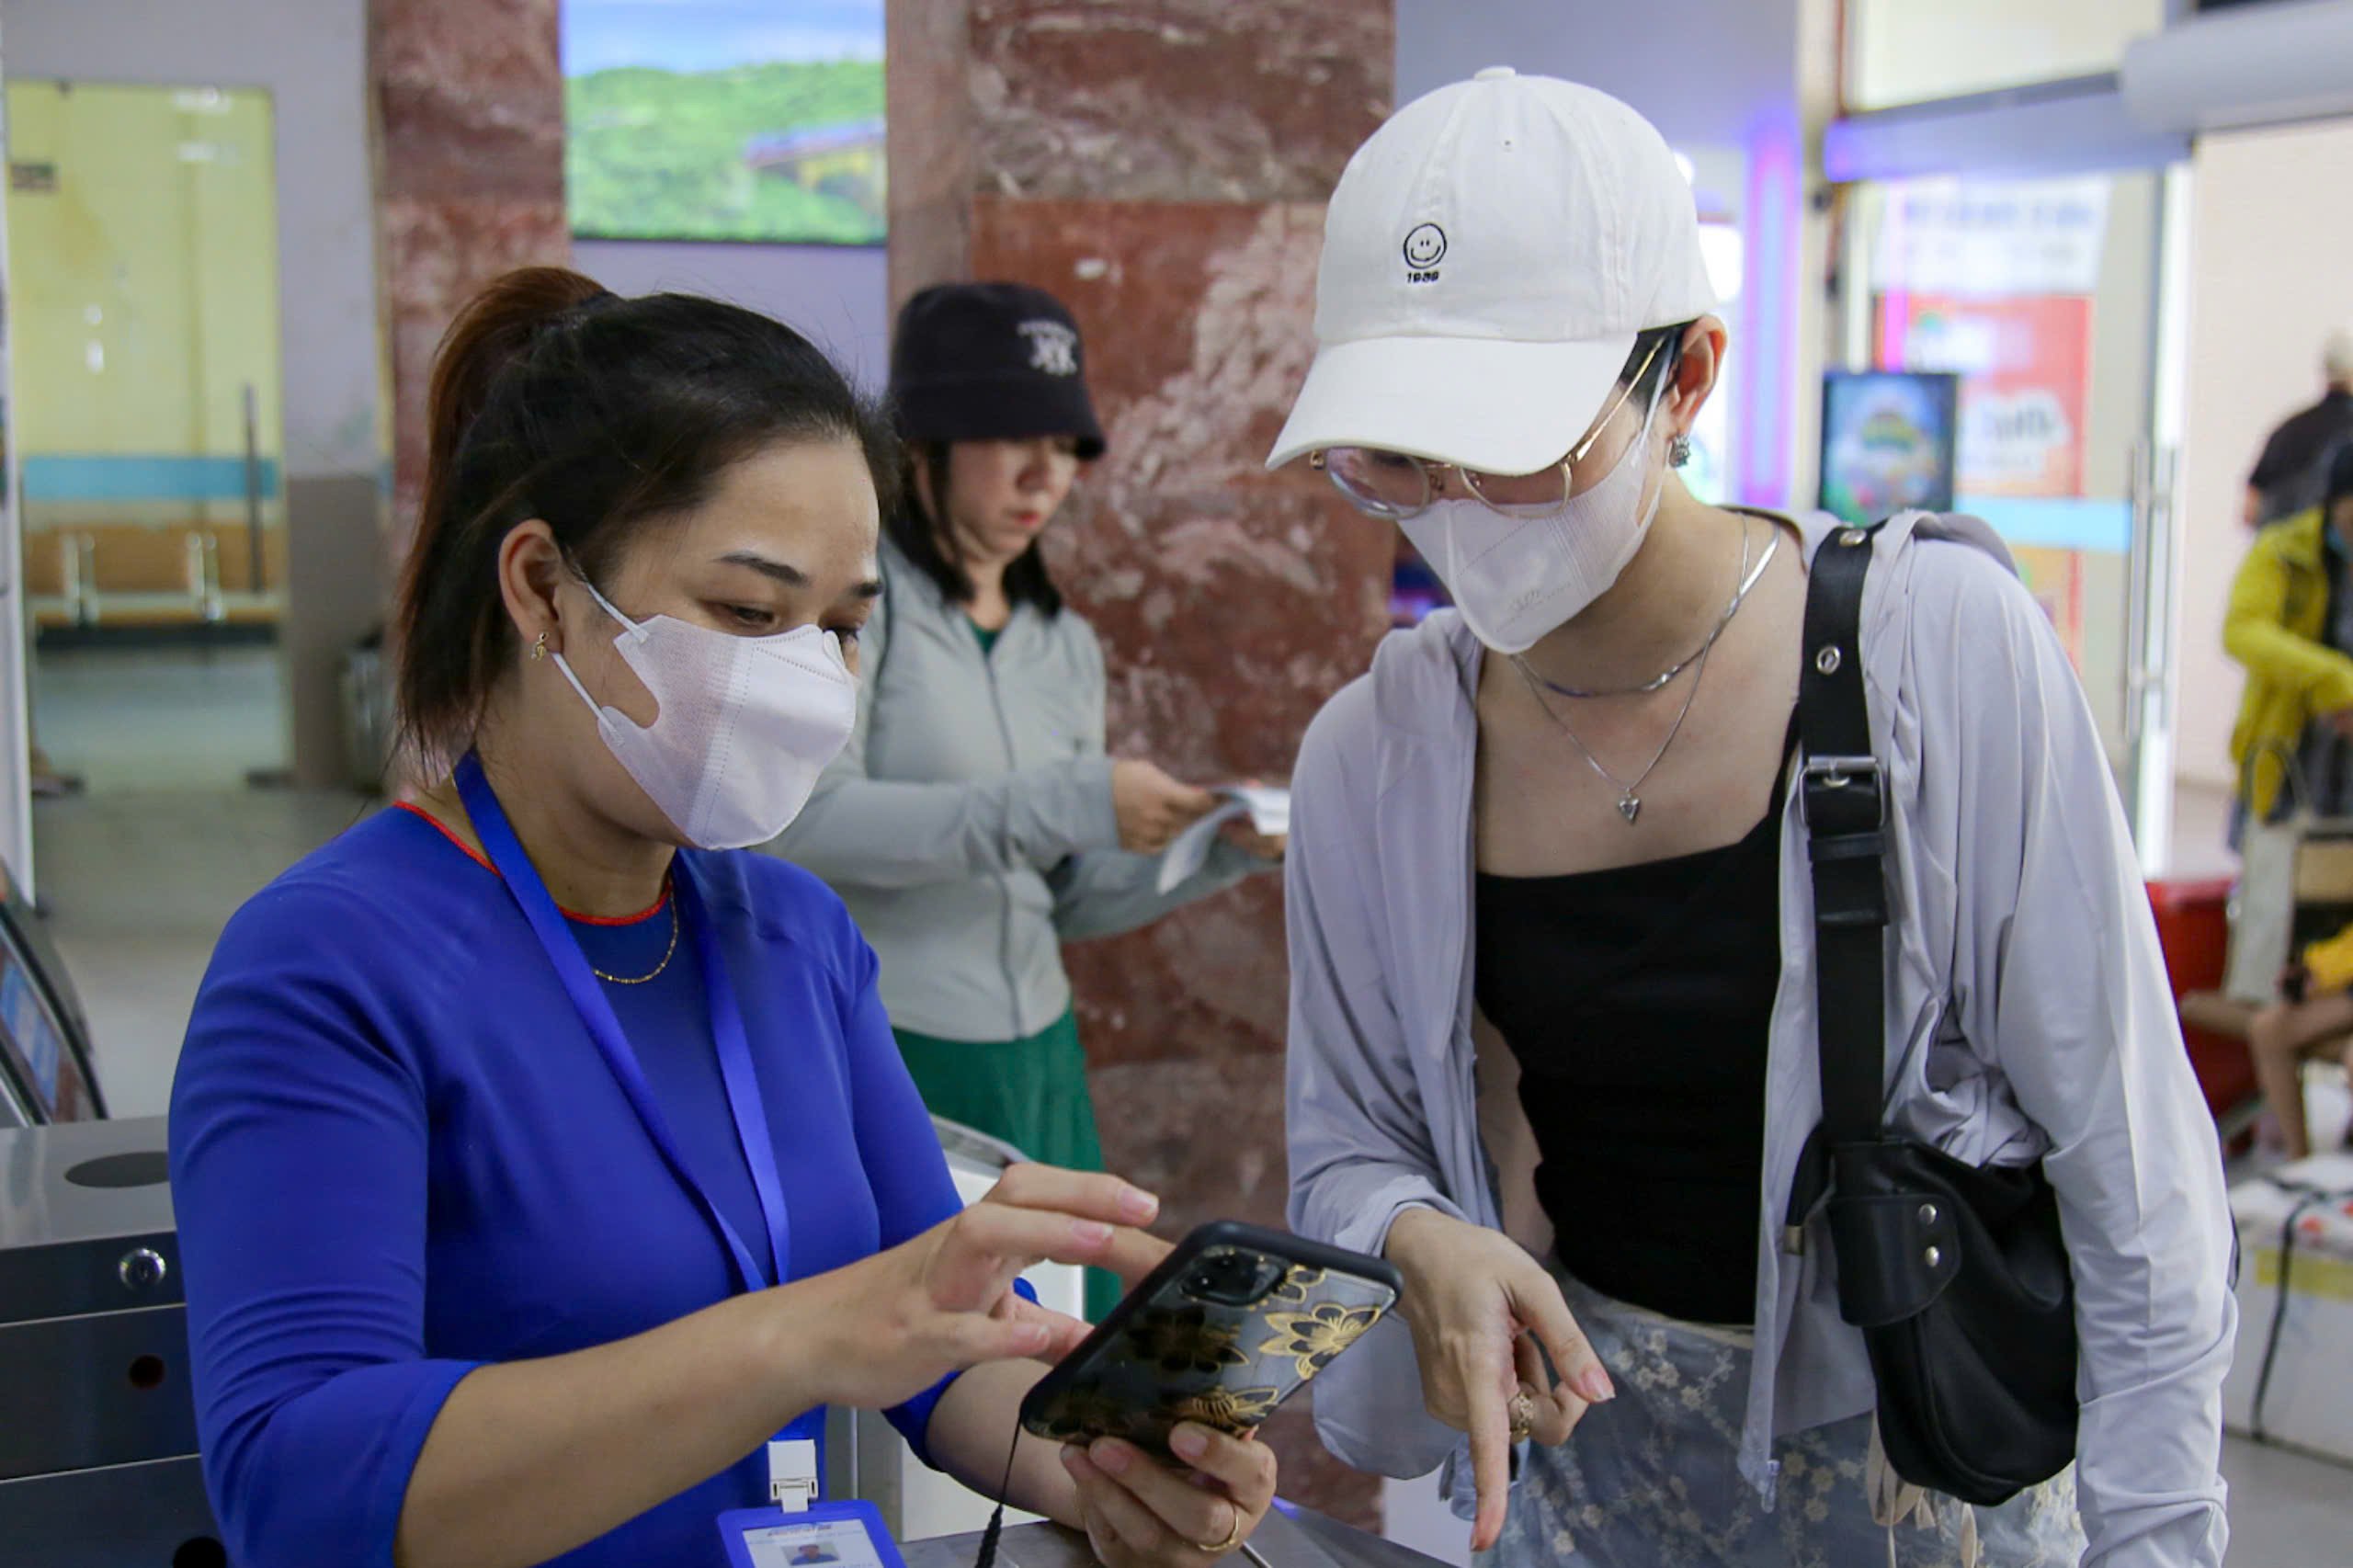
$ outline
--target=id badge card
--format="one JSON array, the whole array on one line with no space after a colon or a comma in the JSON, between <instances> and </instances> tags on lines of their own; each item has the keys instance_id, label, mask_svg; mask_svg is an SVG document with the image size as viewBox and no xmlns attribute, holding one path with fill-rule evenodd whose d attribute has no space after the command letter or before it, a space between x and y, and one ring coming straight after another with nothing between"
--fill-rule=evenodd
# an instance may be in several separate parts
<instances>
[{"instance_id":1,"label":"id badge card","mask_svg":"<svg viewBox=\"0 0 2353 1568\"><path fill-rule=\"evenodd\" d=\"M733 1511L719 1516L718 1524L731 1568L905 1568L905 1563L873 1505L860 1501L817 1504L801 1512L789 1513L776 1507Z\"/></svg>"}]
</instances>

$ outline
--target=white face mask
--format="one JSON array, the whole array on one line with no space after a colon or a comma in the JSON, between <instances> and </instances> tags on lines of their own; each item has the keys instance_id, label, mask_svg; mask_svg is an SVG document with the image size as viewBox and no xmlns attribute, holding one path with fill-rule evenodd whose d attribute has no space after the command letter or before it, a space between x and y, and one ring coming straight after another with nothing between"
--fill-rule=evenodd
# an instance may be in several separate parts
<instances>
[{"instance_id":1,"label":"white face mask","mask_svg":"<svg viewBox=\"0 0 2353 1568\"><path fill-rule=\"evenodd\" d=\"M706 849L733 849L767 843L779 835L805 806L822 772L845 747L857 716L857 681L845 664L838 637L813 625L767 637L740 637L662 616L632 623L589 585L595 601L623 628L615 647L659 704L653 726L642 727L617 709L597 703L560 653L555 665L595 713L607 747L688 843Z\"/></svg>"},{"instance_id":2,"label":"white face mask","mask_svg":"<svg viewBox=\"0 0 2353 1568\"><path fill-rule=\"evenodd\" d=\"M1580 613L1609 589L1638 552L1663 496L1664 483L1643 506L1651 428L1660 399L1655 390L1642 429L1607 476L1586 490L1565 498L1556 512L1534 519L1506 516L1471 497L1439 500L1399 525L1446 588L1472 631L1487 648L1517 654Z\"/></svg>"}]
</instances>

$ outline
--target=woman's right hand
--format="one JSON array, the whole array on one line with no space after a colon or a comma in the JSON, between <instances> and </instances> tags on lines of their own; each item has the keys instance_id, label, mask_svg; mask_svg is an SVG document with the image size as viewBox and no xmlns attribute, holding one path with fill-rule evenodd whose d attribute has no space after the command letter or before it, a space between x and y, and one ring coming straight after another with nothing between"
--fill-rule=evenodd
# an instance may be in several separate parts
<instances>
[{"instance_id":1,"label":"woman's right hand","mask_svg":"<svg viewBox=\"0 0 2353 1568\"><path fill-rule=\"evenodd\" d=\"M1148 1271L1168 1249L1141 1229L1158 1215L1158 1200L1113 1176L1022 1164L1012 1167L986 1198L908 1243L776 1292L794 1308L787 1331L807 1403L883 1410L903 1403L952 1374L994 1360L1029 1358L1051 1363L1072 1350L1091 1332L1087 1324L1034 1304L1015 1294L1012 1282L1026 1269L1042 1262L1105 1267L1131 1278Z\"/></svg>"},{"instance_id":2,"label":"woman's right hand","mask_svg":"<svg viewBox=\"0 0 2353 1568\"><path fill-rule=\"evenodd\" d=\"M1158 855L1174 837L1216 807L1217 800L1210 791L1181 782L1152 762L1124 758L1112 764L1111 790L1122 847L1134 854Z\"/></svg>"},{"instance_id":3,"label":"woman's right hand","mask_svg":"<svg viewBox=\"0 0 2353 1568\"><path fill-rule=\"evenodd\" d=\"M1502 1531L1508 1497L1514 1403L1522 1393L1531 1437L1551 1446L1564 1442L1588 1406L1615 1397L1609 1377L1576 1324L1557 1284L1536 1259L1505 1234L1418 1207L1398 1216L1390 1232L1384 1256L1403 1275L1404 1289L1397 1307L1414 1335L1427 1411L1435 1418L1470 1437L1478 1506L1472 1548L1493 1549ZM1544 1360L1562 1379L1556 1389Z\"/></svg>"}]
</instances>

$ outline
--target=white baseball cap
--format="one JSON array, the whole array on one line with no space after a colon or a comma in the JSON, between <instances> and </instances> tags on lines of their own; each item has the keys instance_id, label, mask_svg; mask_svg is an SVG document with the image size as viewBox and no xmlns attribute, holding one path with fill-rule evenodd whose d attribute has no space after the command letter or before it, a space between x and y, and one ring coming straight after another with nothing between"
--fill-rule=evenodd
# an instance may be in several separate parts
<instances>
[{"instance_id":1,"label":"white baseball cap","mask_svg":"<svg viewBox=\"0 0 2353 1568\"><path fill-rule=\"evenodd\" d=\"M1700 248L1694 194L1657 130L1625 104L1592 87L1494 66L1402 108L1353 154L1329 202L1317 290L1317 356L1267 466L1326 448L1366 445L1497 473L1530 473L1560 460L1600 415L1643 330L1686 324L1717 308Z\"/></svg>"}]
</instances>

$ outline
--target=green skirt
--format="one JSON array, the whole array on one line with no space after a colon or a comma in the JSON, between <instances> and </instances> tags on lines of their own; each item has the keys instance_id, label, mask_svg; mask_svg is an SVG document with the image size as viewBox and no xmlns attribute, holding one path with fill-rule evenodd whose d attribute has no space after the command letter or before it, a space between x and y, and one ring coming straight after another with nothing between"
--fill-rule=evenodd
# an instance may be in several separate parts
<instances>
[{"instance_id":1,"label":"green skirt","mask_svg":"<svg viewBox=\"0 0 2353 1568\"><path fill-rule=\"evenodd\" d=\"M1082 1046L1072 1012L1035 1035L1006 1042L975 1042L942 1040L901 1029L894 1031L902 1054L929 1111L1009 1143L1033 1161L1090 1173L1104 1168ZM1117 1277L1102 1270L1089 1270L1086 1284L1086 1310L1089 1321L1100 1322L1124 1293Z\"/></svg>"}]
</instances>

